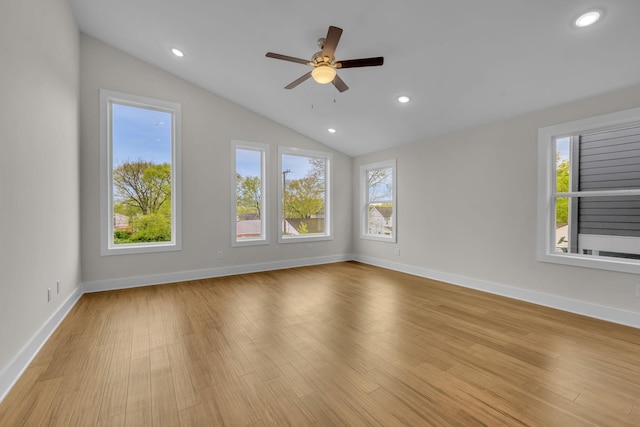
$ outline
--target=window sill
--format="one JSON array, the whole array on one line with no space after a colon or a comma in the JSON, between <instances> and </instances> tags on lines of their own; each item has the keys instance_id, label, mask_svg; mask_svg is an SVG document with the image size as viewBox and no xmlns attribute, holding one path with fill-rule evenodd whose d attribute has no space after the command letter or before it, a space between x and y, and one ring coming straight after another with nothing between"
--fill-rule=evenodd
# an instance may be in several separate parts
<instances>
[{"instance_id":1,"label":"window sill","mask_svg":"<svg viewBox=\"0 0 640 427\"><path fill-rule=\"evenodd\" d=\"M136 254L152 253L176 251L181 251L181 245L175 242L168 242L164 244L160 243L154 244L125 244L116 246L112 246L102 250L101 252L101 256L121 255Z\"/></svg>"},{"instance_id":2,"label":"window sill","mask_svg":"<svg viewBox=\"0 0 640 427\"><path fill-rule=\"evenodd\" d=\"M599 256L595 257L586 255L572 254L557 254L546 253L542 254L538 254L538 261L543 262L559 264L578 267L598 269L625 273L640 274L640 262L623 259Z\"/></svg>"},{"instance_id":3,"label":"window sill","mask_svg":"<svg viewBox=\"0 0 640 427\"><path fill-rule=\"evenodd\" d=\"M380 235L376 235L362 234L361 236L360 234L360 239L365 240L378 241L392 243L396 243L397 241L396 237L394 236L387 237Z\"/></svg>"},{"instance_id":4,"label":"window sill","mask_svg":"<svg viewBox=\"0 0 640 427\"><path fill-rule=\"evenodd\" d=\"M258 246L263 245L267 245L270 243L269 240L265 239L247 239L245 240L241 240L233 241L232 243L232 247Z\"/></svg>"},{"instance_id":5,"label":"window sill","mask_svg":"<svg viewBox=\"0 0 640 427\"><path fill-rule=\"evenodd\" d=\"M305 236L280 236L278 243L296 243L303 242L320 241L324 241L333 240L333 236L323 235L309 235Z\"/></svg>"}]
</instances>

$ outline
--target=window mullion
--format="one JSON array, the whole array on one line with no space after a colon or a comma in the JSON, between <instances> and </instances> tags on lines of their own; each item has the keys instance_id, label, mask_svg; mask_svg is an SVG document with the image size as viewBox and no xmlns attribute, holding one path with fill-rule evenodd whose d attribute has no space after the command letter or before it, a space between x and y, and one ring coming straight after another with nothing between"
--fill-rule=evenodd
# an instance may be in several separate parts
<instances>
[{"instance_id":1,"label":"window mullion","mask_svg":"<svg viewBox=\"0 0 640 427\"><path fill-rule=\"evenodd\" d=\"M640 189L626 189L622 190L609 190L587 191L558 192L553 195L555 198L568 197L594 197L617 196L633 196L640 195Z\"/></svg>"}]
</instances>

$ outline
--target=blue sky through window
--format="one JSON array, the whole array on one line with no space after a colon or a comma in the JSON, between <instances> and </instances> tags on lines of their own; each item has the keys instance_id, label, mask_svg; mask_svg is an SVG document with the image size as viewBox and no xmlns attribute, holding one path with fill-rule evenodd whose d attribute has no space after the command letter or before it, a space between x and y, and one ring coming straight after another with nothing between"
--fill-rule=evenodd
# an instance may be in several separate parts
<instances>
[{"instance_id":1,"label":"blue sky through window","mask_svg":"<svg viewBox=\"0 0 640 427\"><path fill-rule=\"evenodd\" d=\"M243 177L260 177L261 175L260 171L261 165L261 151L246 149L236 149L236 173L240 174Z\"/></svg>"},{"instance_id":2,"label":"blue sky through window","mask_svg":"<svg viewBox=\"0 0 640 427\"><path fill-rule=\"evenodd\" d=\"M570 141L570 137L564 137L556 139L556 152L559 156L558 163L569 159Z\"/></svg>"},{"instance_id":3,"label":"blue sky through window","mask_svg":"<svg viewBox=\"0 0 640 427\"><path fill-rule=\"evenodd\" d=\"M291 171L287 174L287 180L294 180L298 179L303 178L309 174L313 169L309 163L310 157L284 154L282 156L282 171L289 170Z\"/></svg>"},{"instance_id":4,"label":"blue sky through window","mask_svg":"<svg viewBox=\"0 0 640 427\"><path fill-rule=\"evenodd\" d=\"M167 112L112 103L112 135L113 165L116 167L126 161L134 161L140 159L158 164L165 163L171 163L172 114Z\"/></svg>"},{"instance_id":5,"label":"blue sky through window","mask_svg":"<svg viewBox=\"0 0 640 427\"><path fill-rule=\"evenodd\" d=\"M393 183L392 168L382 168L373 170L367 171L367 180L369 183L368 189L369 193L368 197L370 201L376 201L383 200L388 201L392 199L392 185ZM372 175L378 171L384 171L384 178L379 178L379 182L372 183L371 180Z\"/></svg>"}]
</instances>

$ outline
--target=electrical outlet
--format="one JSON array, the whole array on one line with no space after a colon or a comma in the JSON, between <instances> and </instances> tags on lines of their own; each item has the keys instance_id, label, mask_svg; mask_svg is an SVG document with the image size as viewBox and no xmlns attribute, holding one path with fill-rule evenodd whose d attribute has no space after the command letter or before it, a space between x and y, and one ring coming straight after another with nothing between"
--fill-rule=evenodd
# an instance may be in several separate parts
<instances>
[{"instance_id":1,"label":"electrical outlet","mask_svg":"<svg viewBox=\"0 0 640 427\"><path fill-rule=\"evenodd\" d=\"M219 250L221 251L217 251L217 253L216 258L220 260L224 259L224 255L223 251Z\"/></svg>"},{"instance_id":2,"label":"electrical outlet","mask_svg":"<svg viewBox=\"0 0 640 427\"><path fill-rule=\"evenodd\" d=\"M51 300L51 289L50 287L47 291L47 302L50 302Z\"/></svg>"},{"instance_id":3,"label":"electrical outlet","mask_svg":"<svg viewBox=\"0 0 640 427\"><path fill-rule=\"evenodd\" d=\"M400 249L401 248L397 247L395 249L395 254L396 256L400 256Z\"/></svg>"},{"instance_id":4,"label":"electrical outlet","mask_svg":"<svg viewBox=\"0 0 640 427\"><path fill-rule=\"evenodd\" d=\"M59 279L56 284L56 293L59 294L61 289L61 284Z\"/></svg>"}]
</instances>

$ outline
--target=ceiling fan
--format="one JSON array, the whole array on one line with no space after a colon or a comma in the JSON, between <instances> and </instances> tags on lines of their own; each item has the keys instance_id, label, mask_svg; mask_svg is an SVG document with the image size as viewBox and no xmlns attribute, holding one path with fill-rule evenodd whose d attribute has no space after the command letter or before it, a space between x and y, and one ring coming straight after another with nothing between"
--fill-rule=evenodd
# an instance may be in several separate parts
<instances>
[{"instance_id":1,"label":"ceiling fan","mask_svg":"<svg viewBox=\"0 0 640 427\"><path fill-rule=\"evenodd\" d=\"M317 82L321 84L325 84L332 83L341 92L348 90L348 85L336 74L336 69L375 66L379 66L383 65L384 57L378 57L355 59L340 61L335 60L334 53L343 31L341 28L330 26L326 37L318 39L318 45L321 51L315 53L310 61L303 59L279 54L271 52L266 52L266 57L288 61L308 65L314 68L285 87L285 89L292 89L311 77Z\"/></svg>"}]
</instances>

